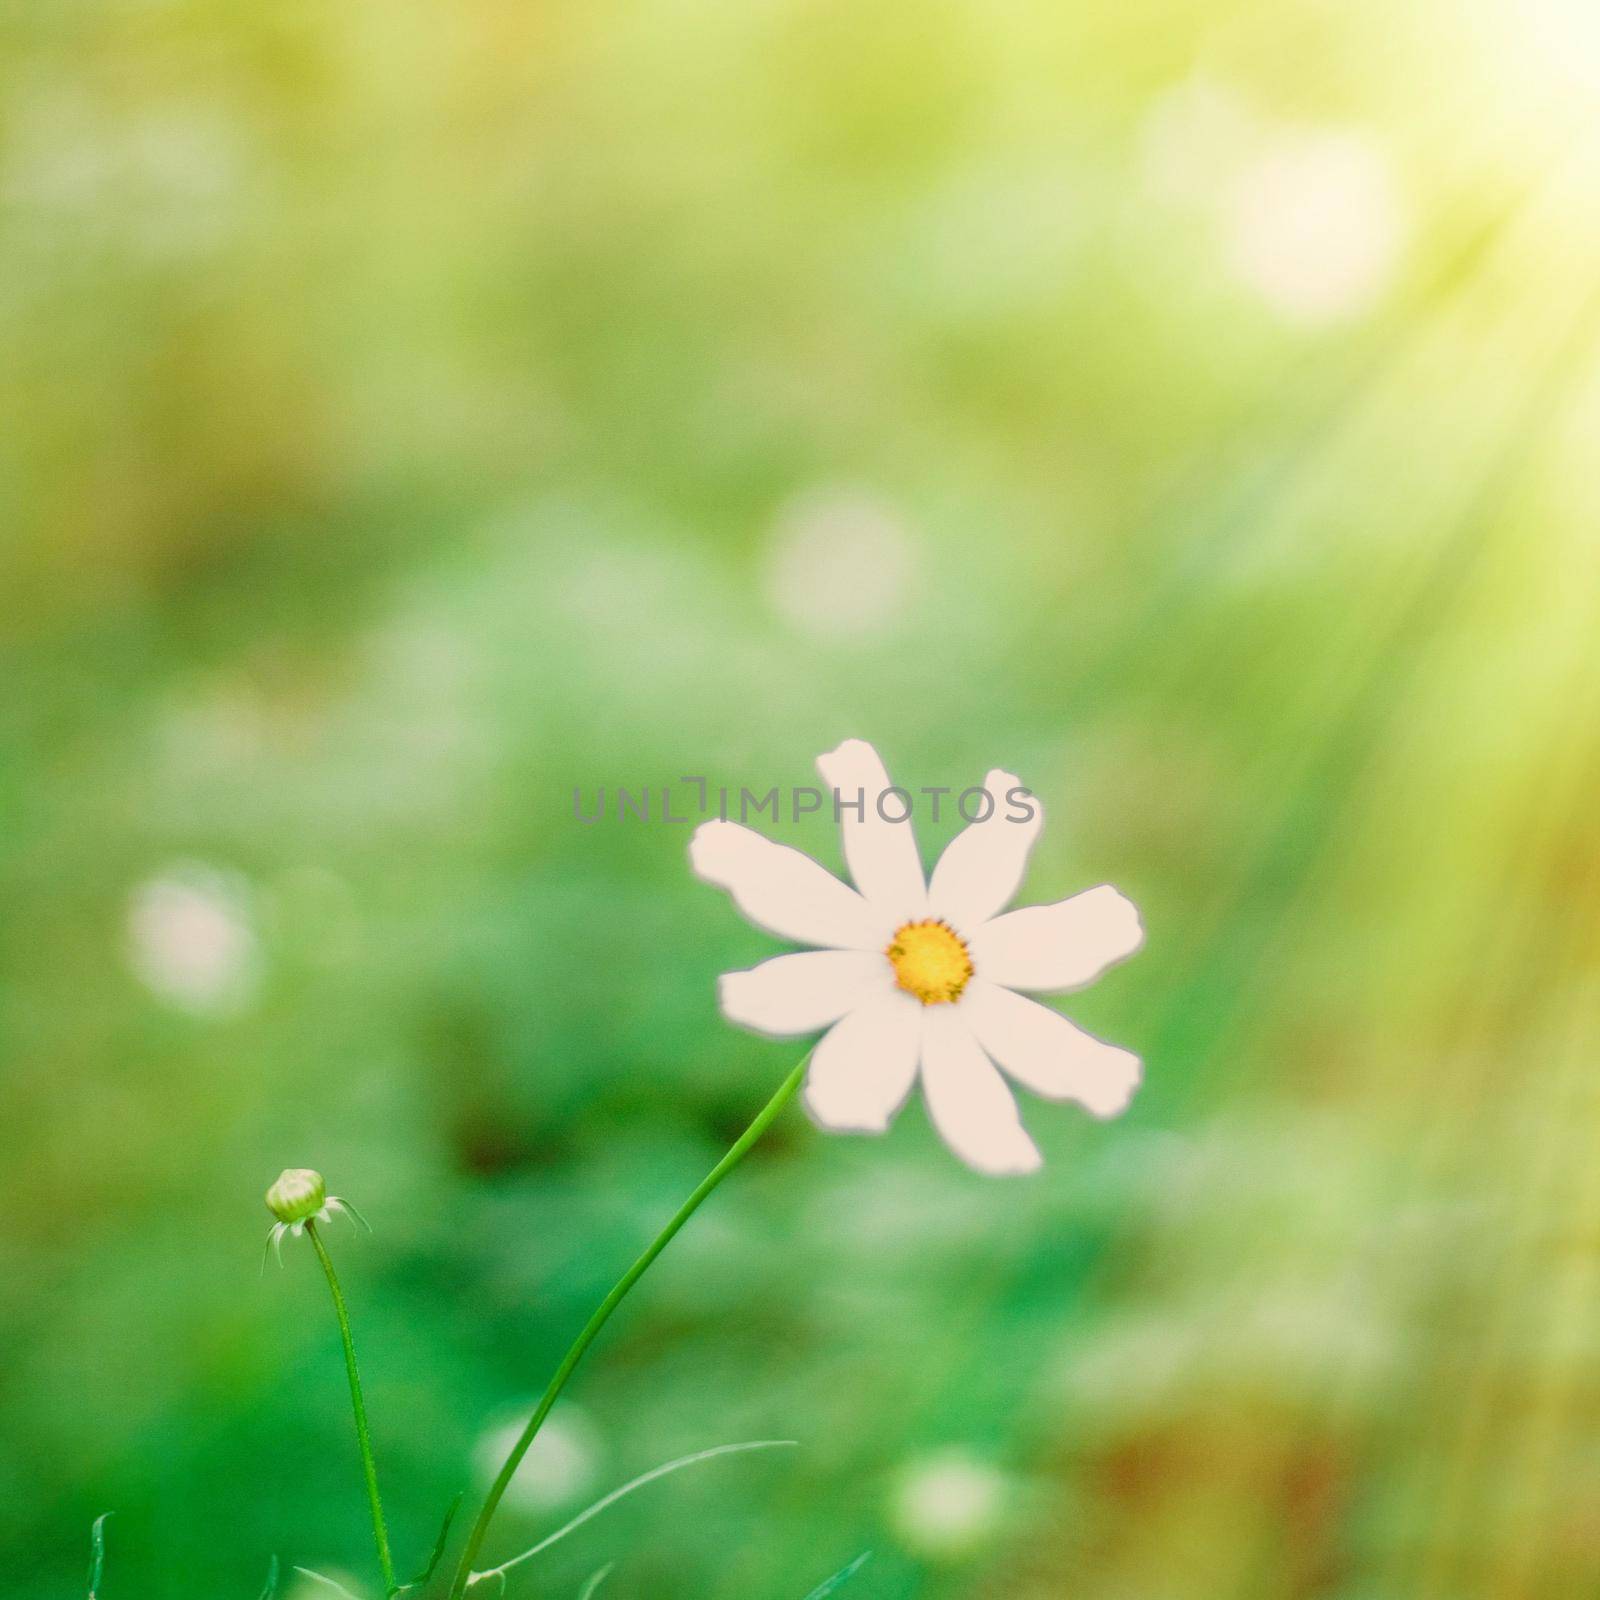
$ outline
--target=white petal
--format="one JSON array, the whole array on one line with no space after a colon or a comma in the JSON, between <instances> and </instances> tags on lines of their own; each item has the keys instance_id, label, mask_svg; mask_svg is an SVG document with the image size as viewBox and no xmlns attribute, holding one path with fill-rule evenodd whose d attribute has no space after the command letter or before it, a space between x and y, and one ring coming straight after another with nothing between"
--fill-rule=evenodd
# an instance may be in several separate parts
<instances>
[{"instance_id":1,"label":"white petal","mask_svg":"<svg viewBox=\"0 0 1600 1600\"><path fill-rule=\"evenodd\" d=\"M812 1055L804 1091L804 1105L819 1125L832 1131L883 1132L909 1094L915 1080L922 1029L922 1005L909 995L893 990L843 1017L823 1038Z\"/></svg>"},{"instance_id":2,"label":"white petal","mask_svg":"<svg viewBox=\"0 0 1600 1600\"><path fill-rule=\"evenodd\" d=\"M902 922L926 915L926 888L910 816L900 822L884 821L883 810L893 817L908 809L909 801L904 795L887 795L889 776L875 749L863 740L851 739L816 760L818 769L829 788L837 792L844 852L852 879L863 896L887 919L889 934Z\"/></svg>"},{"instance_id":3,"label":"white petal","mask_svg":"<svg viewBox=\"0 0 1600 1600\"><path fill-rule=\"evenodd\" d=\"M729 890L738 908L752 921L771 932L797 942L837 948L881 949L884 938L881 915L876 915L863 898L804 853L776 843L739 824L715 819L697 828L688 845L692 867L700 878Z\"/></svg>"},{"instance_id":4,"label":"white petal","mask_svg":"<svg viewBox=\"0 0 1600 1600\"><path fill-rule=\"evenodd\" d=\"M998 768L989 772L984 785L992 800L992 809L986 819L971 823L950 841L934 869L929 888L930 914L948 921L959 932L973 932L1003 909L1019 889L1030 851L1043 825L1042 809L1036 797L1027 801L1030 814L1026 820L1014 820L1021 807L1013 804L1007 795L1023 786L1015 775Z\"/></svg>"},{"instance_id":5,"label":"white petal","mask_svg":"<svg viewBox=\"0 0 1600 1600\"><path fill-rule=\"evenodd\" d=\"M975 932L968 942L975 969L982 978L1006 987L1027 990L1064 990L1086 985L1111 965L1136 951L1144 940L1136 907L1110 885L1103 885L1054 904L1028 907L999 916Z\"/></svg>"},{"instance_id":6,"label":"white petal","mask_svg":"<svg viewBox=\"0 0 1600 1600\"><path fill-rule=\"evenodd\" d=\"M731 1022L778 1037L810 1032L835 1022L870 996L892 989L892 968L884 954L869 951L823 950L781 955L748 970L727 973L719 981L719 1000L724 1016Z\"/></svg>"},{"instance_id":7,"label":"white petal","mask_svg":"<svg viewBox=\"0 0 1600 1600\"><path fill-rule=\"evenodd\" d=\"M955 1005L926 1006L922 1048L922 1083L931 1120L952 1151L975 1170L994 1175L1026 1173L1041 1166L1041 1155L1022 1126L1011 1091L975 1039Z\"/></svg>"},{"instance_id":8,"label":"white petal","mask_svg":"<svg viewBox=\"0 0 1600 1600\"><path fill-rule=\"evenodd\" d=\"M959 1009L985 1052L1017 1082L1045 1098L1073 1100L1098 1117L1112 1117L1125 1110L1141 1079L1141 1062L1135 1054L1097 1039L1049 1007L991 983L973 979L962 996Z\"/></svg>"}]
</instances>

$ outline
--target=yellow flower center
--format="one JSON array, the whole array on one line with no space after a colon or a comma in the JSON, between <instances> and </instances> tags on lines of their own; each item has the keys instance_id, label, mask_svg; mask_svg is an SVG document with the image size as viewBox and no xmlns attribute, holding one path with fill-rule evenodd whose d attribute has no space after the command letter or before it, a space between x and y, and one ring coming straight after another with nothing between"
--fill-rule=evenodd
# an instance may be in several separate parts
<instances>
[{"instance_id":1,"label":"yellow flower center","mask_svg":"<svg viewBox=\"0 0 1600 1600\"><path fill-rule=\"evenodd\" d=\"M897 986L927 1005L953 1002L958 999L975 971L964 941L944 922L930 919L909 922L899 927L885 952L894 968Z\"/></svg>"}]
</instances>

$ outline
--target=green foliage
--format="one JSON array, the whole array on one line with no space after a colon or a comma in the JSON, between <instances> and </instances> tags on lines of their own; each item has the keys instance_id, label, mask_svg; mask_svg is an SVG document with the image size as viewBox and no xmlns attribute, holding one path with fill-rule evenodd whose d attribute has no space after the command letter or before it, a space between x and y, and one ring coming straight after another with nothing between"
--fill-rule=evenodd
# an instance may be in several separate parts
<instances>
[{"instance_id":1,"label":"green foliage","mask_svg":"<svg viewBox=\"0 0 1600 1600\"><path fill-rule=\"evenodd\" d=\"M714 1446L667 1462L633 1478L591 1503L550 1534L545 1535L532 1546L494 1568L475 1574L472 1582L476 1585L497 1577L502 1578L510 1571L535 1556L540 1555L575 1532L594 1517L646 1486L690 1467L726 1456L795 1446L793 1440L760 1440Z\"/></svg>"},{"instance_id":2,"label":"green foliage","mask_svg":"<svg viewBox=\"0 0 1600 1600\"><path fill-rule=\"evenodd\" d=\"M106 1554L104 1528L111 1513L105 1513L95 1519L91 1531L91 1553L87 1585L88 1600L98 1600L103 1578Z\"/></svg>"},{"instance_id":3,"label":"green foliage","mask_svg":"<svg viewBox=\"0 0 1600 1600\"><path fill-rule=\"evenodd\" d=\"M864 1566L870 1558L871 1552L864 1552L839 1571L819 1585L807 1595L806 1600L825 1600L840 1588Z\"/></svg>"},{"instance_id":4,"label":"green foliage","mask_svg":"<svg viewBox=\"0 0 1600 1600\"><path fill-rule=\"evenodd\" d=\"M0 1217L0 1563L10 1600L77 1594L85 1525L117 1508L111 1600L212 1600L256 1591L267 1551L284 1554L280 1600L311 1600L293 1561L375 1593L340 1352L309 1252L257 1279L262 1188L285 1166L312 1165L379 1230L346 1264L386 1510L403 1549L420 1552L454 1491L483 1479L593 1305L777 1084L795 1051L720 1022L715 978L776 949L685 868L686 826L573 819L574 789L800 785L842 736L873 737L904 784L962 786L1003 761L1041 795L1048 820L1023 891L1041 901L1110 880L1141 905L1147 950L1061 1009L1145 1058L1141 1095L1116 1123L1026 1099L1047 1167L1026 1184L983 1183L952 1163L913 1104L884 1139L827 1138L788 1116L653 1268L573 1381L570 1415L509 1498L492 1551L527 1550L615 1481L714 1439L803 1438L629 1498L540 1557L539 1594L572 1595L610 1558L605 1600L770 1600L869 1547L871 1600L1567 1598L1594 1590L1595 889L1600 707L1592 306L1597 207L1582 156L1593 116L1580 4L1220 1L837 0L231 4L210 0L55 0L6 7L0 26ZM761 825L838 866L824 818ZM951 1492L951 1450L987 1472L991 1498Z\"/></svg>"},{"instance_id":5,"label":"green foliage","mask_svg":"<svg viewBox=\"0 0 1600 1600\"><path fill-rule=\"evenodd\" d=\"M414 1578L396 1588L395 1595L402 1595L423 1589L438 1568L445 1552L453 1524L462 1502L463 1494L458 1494L452 1501L447 1511L427 1560Z\"/></svg>"}]
</instances>

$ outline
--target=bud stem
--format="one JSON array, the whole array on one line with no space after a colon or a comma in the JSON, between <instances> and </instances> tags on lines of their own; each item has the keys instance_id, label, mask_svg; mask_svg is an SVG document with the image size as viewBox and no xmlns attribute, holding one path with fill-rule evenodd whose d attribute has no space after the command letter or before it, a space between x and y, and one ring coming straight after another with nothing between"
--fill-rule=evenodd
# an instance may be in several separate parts
<instances>
[{"instance_id":1,"label":"bud stem","mask_svg":"<svg viewBox=\"0 0 1600 1600\"><path fill-rule=\"evenodd\" d=\"M327 1278L340 1331L367 1494L370 1504L376 1550L387 1595L397 1587L379 1490L372 1444L347 1307L332 1261L314 1220L307 1220L304 1226Z\"/></svg>"},{"instance_id":2,"label":"bud stem","mask_svg":"<svg viewBox=\"0 0 1600 1600\"><path fill-rule=\"evenodd\" d=\"M449 1600L462 1600L473 1575L473 1565L495 1512L523 1458L583 1355L617 1307L702 1203L738 1165L801 1087L810 1052L787 1076L774 1095L602 1301L562 1359L542 1397L491 1486L471 1530L449 1590Z\"/></svg>"}]
</instances>

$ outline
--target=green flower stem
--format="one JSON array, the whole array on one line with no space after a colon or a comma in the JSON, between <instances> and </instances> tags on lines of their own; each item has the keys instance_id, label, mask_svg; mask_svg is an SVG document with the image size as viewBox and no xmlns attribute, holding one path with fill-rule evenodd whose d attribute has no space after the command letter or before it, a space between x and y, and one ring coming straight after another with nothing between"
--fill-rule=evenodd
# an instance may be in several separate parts
<instances>
[{"instance_id":1,"label":"green flower stem","mask_svg":"<svg viewBox=\"0 0 1600 1600\"><path fill-rule=\"evenodd\" d=\"M801 1087L810 1053L797 1064L743 1133L683 1203L672 1218L605 1297L563 1357L533 1413L490 1488L466 1542L449 1593L449 1600L461 1600L472 1578L473 1568L491 1520L522 1460L580 1360L618 1306L699 1207L742 1160Z\"/></svg>"},{"instance_id":2,"label":"green flower stem","mask_svg":"<svg viewBox=\"0 0 1600 1600\"><path fill-rule=\"evenodd\" d=\"M305 1230L321 1263L329 1285L341 1336L366 1489L370 1504L375 1543L386 1594L392 1593L397 1585L378 1484L372 1444L347 1307L331 1258L313 1220L307 1220Z\"/></svg>"}]
</instances>

